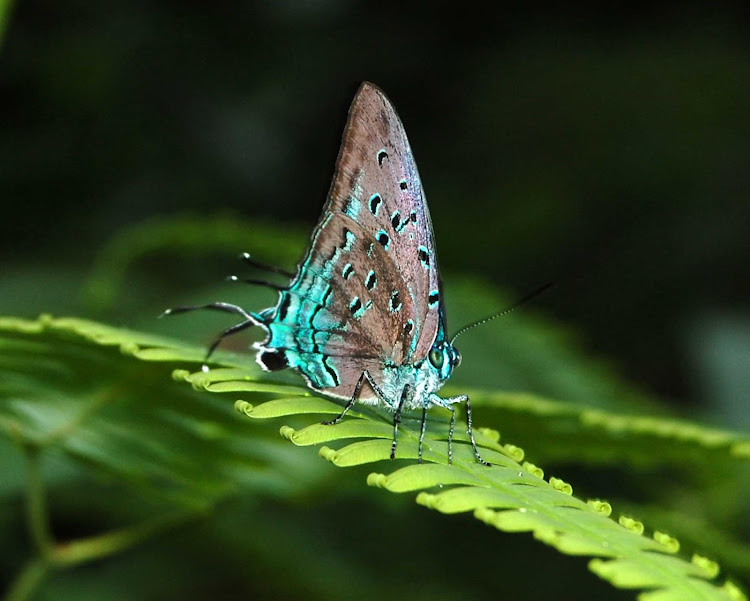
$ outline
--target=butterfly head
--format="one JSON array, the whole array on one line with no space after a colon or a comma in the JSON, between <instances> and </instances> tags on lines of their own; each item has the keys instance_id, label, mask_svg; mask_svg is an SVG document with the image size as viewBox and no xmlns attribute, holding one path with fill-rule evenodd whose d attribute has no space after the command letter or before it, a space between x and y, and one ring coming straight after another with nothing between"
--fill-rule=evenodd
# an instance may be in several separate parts
<instances>
[{"instance_id":1,"label":"butterfly head","mask_svg":"<svg viewBox=\"0 0 750 601\"><path fill-rule=\"evenodd\" d=\"M461 361L461 356L457 348L444 339L443 341L435 343L428 355L428 360L430 364L437 372L440 380L448 379L452 374L453 369L459 365Z\"/></svg>"}]
</instances>

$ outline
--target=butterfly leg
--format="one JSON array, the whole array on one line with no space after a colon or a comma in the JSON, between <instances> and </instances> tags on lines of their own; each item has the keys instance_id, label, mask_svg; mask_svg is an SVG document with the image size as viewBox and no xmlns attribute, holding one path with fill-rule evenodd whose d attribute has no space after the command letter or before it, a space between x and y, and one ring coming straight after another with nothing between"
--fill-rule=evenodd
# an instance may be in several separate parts
<instances>
[{"instance_id":1,"label":"butterfly leg","mask_svg":"<svg viewBox=\"0 0 750 601\"><path fill-rule=\"evenodd\" d=\"M455 432L456 414L455 408L451 405L447 405L452 414L449 428L448 441L448 465L452 464L453 450L452 446L454 433Z\"/></svg>"},{"instance_id":2,"label":"butterfly leg","mask_svg":"<svg viewBox=\"0 0 750 601\"><path fill-rule=\"evenodd\" d=\"M455 411L452 405L456 403L465 402L467 415L467 430L474 454L478 462L489 467L491 464L483 459L478 450L473 433L471 404L468 395L462 395L443 399L434 394L430 396L430 401L453 412L449 434L449 463L451 462L452 456L452 439L456 416Z\"/></svg>"},{"instance_id":3,"label":"butterfly leg","mask_svg":"<svg viewBox=\"0 0 750 601\"><path fill-rule=\"evenodd\" d=\"M389 406L393 404L386 396L380 387L375 383L367 370L364 370L360 376L351 397L342 411L337 417L329 421L322 421L322 425L334 425L339 423L354 405L358 399L362 387L366 381L381 400ZM395 458L396 441L398 426L401 420L401 411L406 398L408 397L409 386L407 385L402 393L402 397L396 409L394 416L394 436L391 453L391 459Z\"/></svg>"},{"instance_id":4,"label":"butterfly leg","mask_svg":"<svg viewBox=\"0 0 750 601\"><path fill-rule=\"evenodd\" d=\"M467 426L467 430L476 459L483 465L490 466L491 464L482 458L478 450L474 437L472 425L472 412L470 400L467 395L461 395L466 404Z\"/></svg>"},{"instance_id":5,"label":"butterfly leg","mask_svg":"<svg viewBox=\"0 0 750 601\"><path fill-rule=\"evenodd\" d=\"M456 402L453 398L444 399L433 393L429 398L429 402L451 411L451 419L448 436L448 464L452 464L452 459L453 455L452 448L452 444L456 420L456 412L451 403ZM427 405L425 405L423 410L426 410Z\"/></svg>"},{"instance_id":6,"label":"butterfly leg","mask_svg":"<svg viewBox=\"0 0 750 601\"><path fill-rule=\"evenodd\" d=\"M165 310L159 317L178 314L201 309L208 309L240 314L244 319L244 321L223 331L211 344L204 359L202 368L203 372L208 370L207 363L210 357L224 338L253 326L262 324L262 319L257 315L247 312L239 306L228 303L219 302L202 305L178 307Z\"/></svg>"},{"instance_id":7,"label":"butterfly leg","mask_svg":"<svg viewBox=\"0 0 750 601\"><path fill-rule=\"evenodd\" d=\"M401 417L403 406L409 394L410 386L406 384L402 392L401 397L397 405L394 413L393 424L394 429L392 446L390 455L390 459L394 461L397 444L397 440L398 428L401 421Z\"/></svg>"},{"instance_id":8,"label":"butterfly leg","mask_svg":"<svg viewBox=\"0 0 750 601\"><path fill-rule=\"evenodd\" d=\"M375 383L367 370L362 372L362 373L356 385L352 396L342 412L333 420L320 422L324 425L334 425L339 423L350 409L353 407L357 400L362 387L365 381L370 385L372 389L385 404L390 405L391 401L387 398L379 386Z\"/></svg>"},{"instance_id":9,"label":"butterfly leg","mask_svg":"<svg viewBox=\"0 0 750 601\"><path fill-rule=\"evenodd\" d=\"M246 321L226 329L213 341L209 347L203 362L202 371L208 371L207 363L213 353L224 338L244 330L258 324L254 321L245 320Z\"/></svg>"},{"instance_id":10,"label":"butterfly leg","mask_svg":"<svg viewBox=\"0 0 750 601\"><path fill-rule=\"evenodd\" d=\"M422 412L421 427L418 450L418 460L420 464L422 463L423 447L423 443L426 431L426 423L427 409L427 405L423 405Z\"/></svg>"},{"instance_id":11,"label":"butterfly leg","mask_svg":"<svg viewBox=\"0 0 750 601\"><path fill-rule=\"evenodd\" d=\"M372 384L368 371L363 371L358 380L351 398L347 403L343 410L337 417L332 420L320 422L324 425L333 425L337 424L342 420L349 410L353 407L357 400L362 387L365 381L366 380Z\"/></svg>"}]
</instances>

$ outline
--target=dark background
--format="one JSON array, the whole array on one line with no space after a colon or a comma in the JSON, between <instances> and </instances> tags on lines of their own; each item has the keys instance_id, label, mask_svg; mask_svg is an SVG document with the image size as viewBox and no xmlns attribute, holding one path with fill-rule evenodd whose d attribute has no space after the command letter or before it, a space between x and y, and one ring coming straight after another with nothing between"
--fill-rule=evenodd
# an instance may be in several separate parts
<instances>
[{"instance_id":1,"label":"dark background","mask_svg":"<svg viewBox=\"0 0 750 601\"><path fill-rule=\"evenodd\" d=\"M135 2L20 2L14 6L0 51L0 195L2 206L0 313L33 316L43 311L85 316L148 329L151 315L187 296L180 292L222 278L234 264L231 256L254 245L187 258L174 256L143 262L140 273L154 288L127 287L114 306L95 308L80 294L101 249L122 232L153 220L188 215L276 223L304 233L312 229L325 199L349 102L362 79L376 83L391 97L406 127L430 204L448 295L452 273L473 276L516 297L551 279L559 286L535 302L535 309L567 325L588 354L606 361L638 387L661 396L683 413L737 426L748 423L750 348L750 202L750 15L744 3L651 5L592 4L545 10L533 3L522 6L444 2ZM448 316L452 329L482 316L479 308L472 314Z\"/></svg>"},{"instance_id":2,"label":"dark background","mask_svg":"<svg viewBox=\"0 0 750 601\"><path fill-rule=\"evenodd\" d=\"M715 393L713 363L730 346L750 351L748 312L750 248L750 55L746 10L728 4L659 6L624 12L591 6L548 11L455 3L331 2L208 3L24 2L16 6L1 55L0 197L3 204L2 257L6 278L29 263L50 272L88 269L92 255L114 234L151 217L190 212L208 216L231 208L241 217L262 217L312 228L325 198L348 105L360 80L374 81L390 95L406 125L430 202L443 270L473 273L520 294L550 279L560 286L537 303L583 333L590 349L615 359L626 375L677 403L699 404ZM16 286L6 281L0 307L17 313ZM77 310L44 306L25 295L22 312ZM450 315L453 328L478 316Z\"/></svg>"}]
</instances>

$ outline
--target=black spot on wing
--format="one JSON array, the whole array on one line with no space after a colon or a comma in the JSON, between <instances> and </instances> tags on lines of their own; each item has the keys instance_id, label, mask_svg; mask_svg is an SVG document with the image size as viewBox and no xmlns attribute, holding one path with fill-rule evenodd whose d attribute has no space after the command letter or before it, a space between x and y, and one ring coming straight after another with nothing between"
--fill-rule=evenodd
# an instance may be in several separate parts
<instances>
[{"instance_id":1,"label":"black spot on wing","mask_svg":"<svg viewBox=\"0 0 750 601\"><path fill-rule=\"evenodd\" d=\"M390 308L392 312L396 312L396 311L400 310L401 306L400 298L400 294L398 290L394 290L391 295L390 302Z\"/></svg>"},{"instance_id":2,"label":"black spot on wing","mask_svg":"<svg viewBox=\"0 0 750 601\"><path fill-rule=\"evenodd\" d=\"M391 223L394 229L398 230L401 219L400 214L397 210L391 217Z\"/></svg>"},{"instance_id":3,"label":"black spot on wing","mask_svg":"<svg viewBox=\"0 0 750 601\"><path fill-rule=\"evenodd\" d=\"M310 317L308 324L311 329L315 330L314 321L317 315L323 307L321 305L317 305L314 309ZM313 333L313 352L318 354L320 353L320 349Z\"/></svg>"},{"instance_id":4,"label":"black spot on wing","mask_svg":"<svg viewBox=\"0 0 750 601\"><path fill-rule=\"evenodd\" d=\"M328 302L333 291L333 288L329 285L323 297L322 302L322 306L326 306Z\"/></svg>"},{"instance_id":5,"label":"black spot on wing","mask_svg":"<svg viewBox=\"0 0 750 601\"><path fill-rule=\"evenodd\" d=\"M372 214L377 216L378 210L382 201L382 197L378 194L373 194L369 201L369 207Z\"/></svg>"},{"instance_id":6,"label":"black spot on wing","mask_svg":"<svg viewBox=\"0 0 750 601\"><path fill-rule=\"evenodd\" d=\"M271 371L277 371L288 367L288 365L284 351L278 350L271 351L267 350L260 353L258 359L264 369Z\"/></svg>"},{"instance_id":7,"label":"black spot on wing","mask_svg":"<svg viewBox=\"0 0 750 601\"><path fill-rule=\"evenodd\" d=\"M335 368L328 363L328 360L331 358L328 356L323 356L322 363L327 372L331 377L334 382L335 386L340 386L340 381L338 375L338 373Z\"/></svg>"}]
</instances>

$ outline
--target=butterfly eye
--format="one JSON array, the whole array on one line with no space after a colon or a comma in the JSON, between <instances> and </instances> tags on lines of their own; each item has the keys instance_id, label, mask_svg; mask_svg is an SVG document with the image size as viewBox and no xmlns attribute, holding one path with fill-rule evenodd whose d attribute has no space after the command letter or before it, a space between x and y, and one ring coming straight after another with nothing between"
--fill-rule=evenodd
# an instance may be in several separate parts
<instances>
[{"instance_id":1,"label":"butterfly eye","mask_svg":"<svg viewBox=\"0 0 750 601\"><path fill-rule=\"evenodd\" d=\"M430 362L435 368L439 370L442 368L444 360L444 355L442 351L437 348L433 348L429 354L429 358Z\"/></svg>"}]
</instances>

